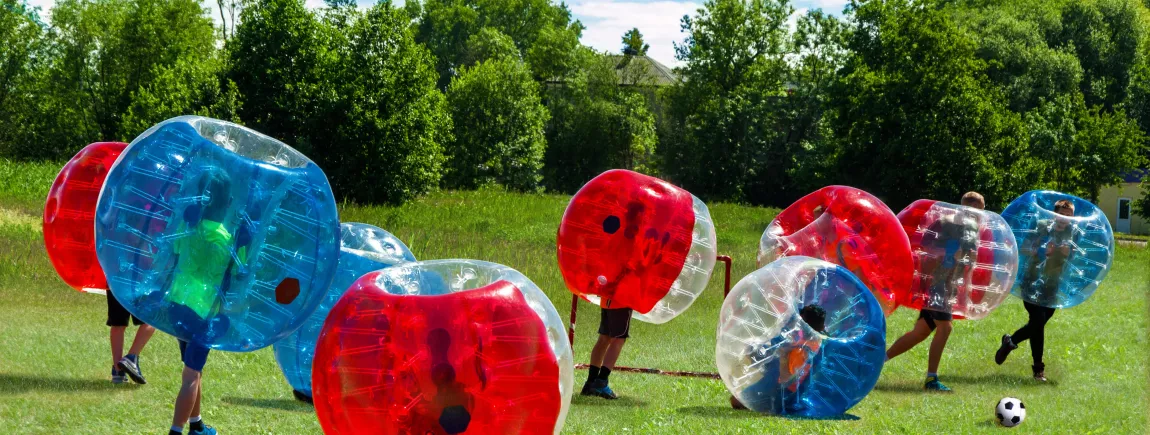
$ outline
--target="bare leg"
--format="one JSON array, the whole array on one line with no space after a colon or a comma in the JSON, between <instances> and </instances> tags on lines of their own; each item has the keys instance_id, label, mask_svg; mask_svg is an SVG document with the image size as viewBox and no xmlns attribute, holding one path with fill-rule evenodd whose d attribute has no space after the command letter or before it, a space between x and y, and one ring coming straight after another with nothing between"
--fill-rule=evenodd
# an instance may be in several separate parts
<instances>
[{"instance_id":1,"label":"bare leg","mask_svg":"<svg viewBox=\"0 0 1150 435\"><path fill-rule=\"evenodd\" d=\"M916 322L913 329L902 336L887 350L887 360L891 359L907 351L923 341L930 335L931 331L925 320L920 318Z\"/></svg>"},{"instance_id":2,"label":"bare leg","mask_svg":"<svg viewBox=\"0 0 1150 435\"><path fill-rule=\"evenodd\" d=\"M112 358L112 367L117 370L117 364L123 356L123 349L126 327L124 326L113 326L110 331L110 339Z\"/></svg>"},{"instance_id":3,"label":"bare leg","mask_svg":"<svg viewBox=\"0 0 1150 435\"><path fill-rule=\"evenodd\" d=\"M606 335L600 335L592 350L591 355L590 365L599 367L603 366L605 357L609 347L613 339Z\"/></svg>"},{"instance_id":4,"label":"bare leg","mask_svg":"<svg viewBox=\"0 0 1150 435\"><path fill-rule=\"evenodd\" d=\"M610 343L606 350L603 360L603 367L613 370L622 350L626 340L625 338L616 338L610 339Z\"/></svg>"},{"instance_id":5,"label":"bare leg","mask_svg":"<svg viewBox=\"0 0 1150 435\"><path fill-rule=\"evenodd\" d=\"M928 367L928 373L937 373L941 358L950 334L952 331L952 321L936 320L936 327L934 336L929 350Z\"/></svg>"},{"instance_id":6,"label":"bare leg","mask_svg":"<svg viewBox=\"0 0 1150 435\"><path fill-rule=\"evenodd\" d=\"M185 366L182 375L182 385L175 402L175 408L172 426L179 427L184 427L192 415L199 413L201 373Z\"/></svg>"},{"instance_id":7,"label":"bare leg","mask_svg":"<svg viewBox=\"0 0 1150 435\"><path fill-rule=\"evenodd\" d=\"M142 351L145 346L155 332L155 328L149 325L140 325L138 328L131 347L129 351L129 354L138 356ZM121 343L123 338L121 334Z\"/></svg>"}]
</instances>

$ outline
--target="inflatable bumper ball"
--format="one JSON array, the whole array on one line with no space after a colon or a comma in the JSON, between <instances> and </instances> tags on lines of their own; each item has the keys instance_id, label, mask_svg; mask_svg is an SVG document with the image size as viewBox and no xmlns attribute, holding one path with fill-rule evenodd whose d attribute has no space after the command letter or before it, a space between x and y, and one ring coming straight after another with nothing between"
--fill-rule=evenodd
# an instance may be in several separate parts
<instances>
[{"instance_id":1,"label":"inflatable bumper ball","mask_svg":"<svg viewBox=\"0 0 1150 435\"><path fill-rule=\"evenodd\" d=\"M297 397L310 402L312 393L312 363L315 353L316 343L328 314L350 286L360 277L370 272L403 263L417 260L407 246L389 232L371 225L360 223L343 223L340 227L341 233L339 258L335 276L323 300L315 311L300 328L287 337L273 345L276 360Z\"/></svg>"},{"instance_id":2,"label":"inflatable bumper ball","mask_svg":"<svg viewBox=\"0 0 1150 435\"><path fill-rule=\"evenodd\" d=\"M109 280L110 291L136 317L177 338L219 350L250 351L271 345L301 326L324 299L337 265L339 225L334 198L325 175L313 162L287 145L244 127L210 118L187 116L167 120L145 131L128 146L108 175L96 207L96 254Z\"/></svg>"},{"instance_id":3,"label":"inflatable bumper ball","mask_svg":"<svg viewBox=\"0 0 1150 435\"><path fill-rule=\"evenodd\" d=\"M399 264L361 277L331 311L320 338L314 363L313 384L316 412L326 434L559 434L570 406L574 365L561 318L543 292L522 274L505 266L473 260L441 260Z\"/></svg>"},{"instance_id":4,"label":"inflatable bumper ball","mask_svg":"<svg viewBox=\"0 0 1150 435\"><path fill-rule=\"evenodd\" d=\"M872 292L887 314L893 312L901 298L905 298L913 277L913 262L908 238L894 213L880 200L867 192L847 186L828 186L803 197L779 213L766 229L760 241L757 265L761 267L779 258L791 256L806 256L820 259L845 267L857 276Z\"/></svg>"},{"instance_id":5,"label":"inflatable bumper ball","mask_svg":"<svg viewBox=\"0 0 1150 435\"><path fill-rule=\"evenodd\" d=\"M1018 261L1018 252L1013 233L1002 217L992 212L931 200L920 200L913 203L899 213L898 217L909 237L914 258L914 278L905 305L911 308L951 313L957 317L975 320L984 318L1007 297L1013 284Z\"/></svg>"},{"instance_id":6,"label":"inflatable bumper ball","mask_svg":"<svg viewBox=\"0 0 1150 435\"><path fill-rule=\"evenodd\" d=\"M716 236L708 209L703 202L684 190L659 179L625 170L610 170L592 179L575 194L564 213L557 235L558 263L568 289L585 300L605 308L633 308L633 318L656 324L665 323L685 311L706 288L716 260Z\"/></svg>"},{"instance_id":7,"label":"inflatable bumper ball","mask_svg":"<svg viewBox=\"0 0 1150 435\"><path fill-rule=\"evenodd\" d=\"M1011 228L1018 243L1019 255L1018 271L1012 293L1030 303L1050 308L1068 308L1082 303L1092 295L1110 270L1114 251L1114 235L1108 219L1099 208L1085 199L1054 191L1030 191L1015 199L1001 214Z\"/></svg>"},{"instance_id":8,"label":"inflatable bumper ball","mask_svg":"<svg viewBox=\"0 0 1150 435\"><path fill-rule=\"evenodd\" d=\"M65 282L76 290L102 292L107 290L107 280L97 259L94 226L97 199L109 171L127 144L118 142L99 142L88 145L67 162L55 179L50 189L43 216L43 234L48 255L56 271Z\"/></svg>"},{"instance_id":9,"label":"inflatable bumper ball","mask_svg":"<svg viewBox=\"0 0 1150 435\"><path fill-rule=\"evenodd\" d=\"M749 410L777 415L822 418L841 415L864 398L876 384L885 359L885 317L877 300L861 281L843 267L809 257L797 256L777 260L743 278L734 287L721 307L716 350L716 362L722 379L730 392Z\"/></svg>"}]
</instances>

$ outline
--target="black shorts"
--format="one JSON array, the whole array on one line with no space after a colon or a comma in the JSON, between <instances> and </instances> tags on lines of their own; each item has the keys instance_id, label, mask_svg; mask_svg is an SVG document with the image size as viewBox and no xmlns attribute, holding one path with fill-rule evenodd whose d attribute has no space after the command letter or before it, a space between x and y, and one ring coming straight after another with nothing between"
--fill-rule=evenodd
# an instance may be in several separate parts
<instances>
[{"instance_id":1,"label":"black shorts","mask_svg":"<svg viewBox=\"0 0 1150 435\"><path fill-rule=\"evenodd\" d=\"M925 310L920 310L920 314L919 318L925 321L930 330L935 330L936 326L935 321L952 321L954 316L950 313L923 309Z\"/></svg>"},{"instance_id":2,"label":"black shorts","mask_svg":"<svg viewBox=\"0 0 1150 435\"><path fill-rule=\"evenodd\" d=\"M629 329L632 312L632 308L621 308L615 309L605 308L601 308L601 317L599 329L598 331L600 335L605 335L614 338L629 338Z\"/></svg>"},{"instance_id":3,"label":"black shorts","mask_svg":"<svg viewBox=\"0 0 1150 435\"><path fill-rule=\"evenodd\" d=\"M144 325L144 323L126 310L115 298L109 289L106 296L108 309L106 325L110 327L125 327L129 326L129 318L135 326Z\"/></svg>"}]
</instances>

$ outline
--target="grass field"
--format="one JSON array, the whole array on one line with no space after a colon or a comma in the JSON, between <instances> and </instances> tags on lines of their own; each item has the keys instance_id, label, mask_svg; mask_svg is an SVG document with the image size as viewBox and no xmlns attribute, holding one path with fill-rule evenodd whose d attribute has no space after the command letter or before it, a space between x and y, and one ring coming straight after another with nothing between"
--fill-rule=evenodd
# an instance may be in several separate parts
<instances>
[{"instance_id":1,"label":"grass field","mask_svg":"<svg viewBox=\"0 0 1150 435\"><path fill-rule=\"evenodd\" d=\"M932 396L921 391L926 355L925 344L888 363L874 392L845 416L832 420L794 420L733 411L727 406L727 392L720 381L633 374L612 375L612 385L624 398L614 401L576 397L564 433L971 433L1003 431L992 423L992 406L1004 396L1020 397L1028 406L1027 420L1015 433L1145 433L1147 421L1148 293L1150 250L1121 245L1112 274L1089 302L1057 313L1047 327L1047 385L1030 380L1029 349L1023 346L1001 367L991 361L999 337L1025 322L1023 305L1013 297L986 320L958 323L943 361L942 377L956 393ZM57 278L46 257L40 232L40 207L57 166L48 164L16 164L0 160L0 420L4 433L85 434L163 433L169 425L180 366L175 339L159 333L144 352L142 364L150 384L113 386L108 380L109 360L104 298L71 291ZM571 302L555 263L554 234L567 200L565 196L511 194L499 192L448 192L434 194L400 207L343 206L341 220L371 223L392 231L411 246L418 259L471 258L503 263L521 271L542 287L565 317ZM294 401L269 348L248 354L213 352L205 372L205 420L227 434L293 434L320 433L312 408ZM721 297L721 274L716 274L705 296L684 315L665 325L636 324L620 363L625 365L714 372L715 329ZM734 257L734 281L753 270L757 240L776 210L719 204L710 207L718 230L720 252ZM599 314L583 302L575 349L577 361L586 362ZM904 309L889 318L888 343L909 329L918 314ZM581 383L587 372L577 372L577 383Z\"/></svg>"}]
</instances>

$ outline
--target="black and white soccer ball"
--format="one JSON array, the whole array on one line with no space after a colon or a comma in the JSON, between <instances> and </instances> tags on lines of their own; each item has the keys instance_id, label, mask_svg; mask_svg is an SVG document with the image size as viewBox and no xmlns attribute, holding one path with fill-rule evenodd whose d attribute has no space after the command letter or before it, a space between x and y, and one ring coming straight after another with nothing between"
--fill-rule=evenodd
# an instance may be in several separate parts
<instances>
[{"instance_id":1,"label":"black and white soccer ball","mask_svg":"<svg viewBox=\"0 0 1150 435\"><path fill-rule=\"evenodd\" d=\"M1022 423L1026 415L1026 411L1025 406L1022 401L1016 398L1008 397L999 401L995 410L996 419L1003 427L1013 427Z\"/></svg>"}]
</instances>

